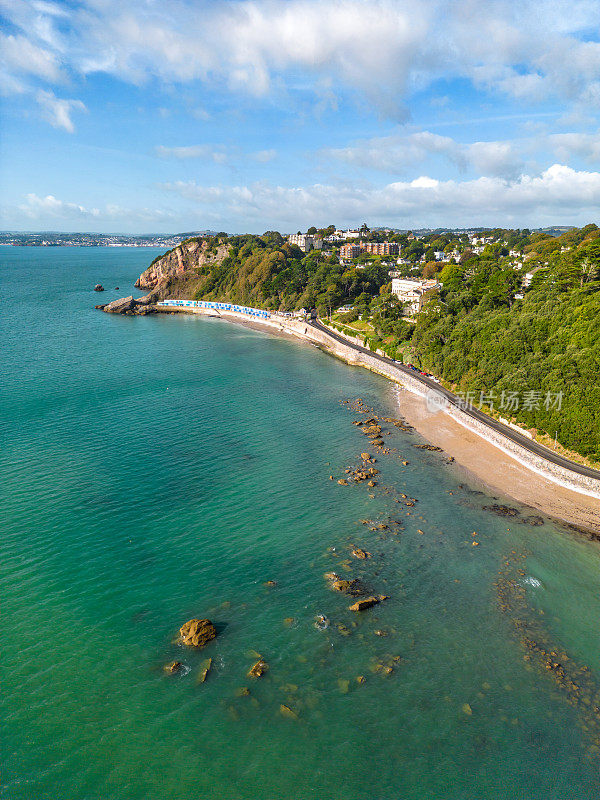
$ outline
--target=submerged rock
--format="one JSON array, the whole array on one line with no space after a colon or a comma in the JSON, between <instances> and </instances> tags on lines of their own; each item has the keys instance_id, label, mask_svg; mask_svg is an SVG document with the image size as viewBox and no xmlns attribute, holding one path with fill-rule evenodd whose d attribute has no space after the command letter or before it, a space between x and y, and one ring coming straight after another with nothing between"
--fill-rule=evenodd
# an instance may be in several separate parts
<instances>
[{"instance_id":1,"label":"submerged rock","mask_svg":"<svg viewBox=\"0 0 600 800\"><path fill-rule=\"evenodd\" d=\"M501 517L514 517L519 516L520 513L518 509L498 504L491 505L485 506L482 509L490 511Z\"/></svg>"},{"instance_id":2,"label":"submerged rock","mask_svg":"<svg viewBox=\"0 0 600 800\"><path fill-rule=\"evenodd\" d=\"M203 683L205 682L212 665L212 658L208 658L201 668L197 678L197 683Z\"/></svg>"},{"instance_id":3,"label":"submerged rock","mask_svg":"<svg viewBox=\"0 0 600 800\"><path fill-rule=\"evenodd\" d=\"M371 553L360 548L356 548L352 550L352 554L355 558L360 559L365 559L370 558L372 557Z\"/></svg>"},{"instance_id":4,"label":"submerged rock","mask_svg":"<svg viewBox=\"0 0 600 800\"><path fill-rule=\"evenodd\" d=\"M251 668L248 673L247 672L248 677L253 677L257 678L262 677L269 668L267 663L263 659L259 659Z\"/></svg>"},{"instance_id":5,"label":"submerged rock","mask_svg":"<svg viewBox=\"0 0 600 800\"><path fill-rule=\"evenodd\" d=\"M192 619L185 623L180 629L180 639L183 644L196 647L202 647L217 636L217 632L211 621L207 619Z\"/></svg>"},{"instance_id":6,"label":"submerged rock","mask_svg":"<svg viewBox=\"0 0 600 800\"><path fill-rule=\"evenodd\" d=\"M280 712L282 716L286 717L291 719L298 720L298 716L288 705L280 704Z\"/></svg>"},{"instance_id":7,"label":"submerged rock","mask_svg":"<svg viewBox=\"0 0 600 800\"><path fill-rule=\"evenodd\" d=\"M364 587L361 586L360 582L356 579L347 580L343 579L333 580L331 585L333 590L353 596L358 596L365 593Z\"/></svg>"},{"instance_id":8,"label":"submerged rock","mask_svg":"<svg viewBox=\"0 0 600 800\"><path fill-rule=\"evenodd\" d=\"M334 572L328 572L324 574L324 578L330 582L330 586L332 590L353 596L359 596L367 593L367 591L358 579L342 579Z\"/></svg>"},{"instance_id":9,"label":"submerged rock","mask_svg":"<svg viewBox=\"0 0 600 800\"><path fill-rule=\"evenodd\" d=\"M523 518L522 522L529 525L534 526L539 526L544 525L544 519L541 517L536 515L533 515Z\"/></svg>"},{"instance_id":10,"label":"submerged rock","mask_svg":"<svg viewBox=\"0 0 600 800\"><path fill-rule=\"evenodd\" d=\"M175 674L182 670L183 665L182 662L177 661L173 661L163 667L164 671L169 674Z\"/></svg>"},{"instance_id":11,"label":"submerged rock","mask_svg":"<svg viewBox=\"0 0 600 800\"><path fill-rule=\"evenodd\" d=\"M387 599L387 596L383 595L376 596L372 596L359 600L355 603L349 606L349 610L356 612L362 611L367 609Z\"/></svg>"}]
</instances>

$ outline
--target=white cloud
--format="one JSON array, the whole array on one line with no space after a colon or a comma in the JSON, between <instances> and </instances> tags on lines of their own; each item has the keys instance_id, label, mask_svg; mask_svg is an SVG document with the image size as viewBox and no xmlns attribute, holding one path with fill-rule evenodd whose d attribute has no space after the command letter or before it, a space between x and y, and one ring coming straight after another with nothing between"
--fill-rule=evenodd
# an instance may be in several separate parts
<instances>
[{"instance_id":1,"label":"white cloud","mask_svg":"<svg viewBox=\"0 0 600 800\"><path fill-rule=\"evenodd\" d=\"M41 109L43 117L54 127L61 128L70 133L74 132L74 125L70 115L75 111L85 111L86 107L82 101L78 100L57 98L52 91L39 90L36 95L37 102Z\"/></svg>"},{"instance_id":2,"label":"white cloud","mask_svg":"<svg viewBox=\"0 0 600 800\"><path fill-rule=\"evenodd\" d=\"M557 157L563 161L567 161L574 156L579 157L591 163L596 165L600 163L600 133L590 134L571 132L572 133L554 134L549 136L548 141Z\"/></svg>"},{"instance_id":3,"label":"white cloud","mask_svg":"<svg viewBox=\"0 0 600 800\"><path fill-rule=\"evenodd\" d=\"M302 74L312 89L317 103L335 103L337 90L363 93L385 113L400 115L408 95L441 77L466 78L481 87L529 101L557 97L575 104L585 102L600 107L600 43L590 40L589 31L597 30L600 22L600 4L595 0L531 0L527 3L510 0L402 0L246 0L224 3L201 3L179 0L161 4L148 0L141 6L132 0L86 0L69 8L68 15L56 3L0 0L6 16L28 42L32 75L55 82L64 66L73 76L104 72L137 84L153 76L167 83L183 83L198 80L260 97ZM26 67L13 41L9 69L18 72Z\"/></svg>"},{"instance_id":4,"label":"white cloud","mask_svg":"<svg viewBox=\"0 0 600 800\"><path fill-rule=\"evenodd\" d=\"M173 158L181 160L190 159L198 159L211 160L218 164L224 164L228 159L227 148L223 145L200 145L169 147L160 145L155 148L155 154L161 158Z\"/></svg>"},{"instance_id":5,"label":"white cloud","mask_svg":"<svg viewBox=\"0 0 600 800\"><path fill-rule=\"evenodd\" d=\"M31 219L37 219L41 217L62 218L66 216L70 217L91 218L97 217L100 213L98 209L87 209L81 205L74 203L61 201L52 195L48 195L44 197L40 197L34 193L30 193L26 195L26 202L19 206L20 211L27 217Z\"/></svg>"},{"instance_id":6,"label":"white cloud","mask_svg":"<svg viewBox=\"0 0 600 800\"><path fill-rule=\"evenodd\" d=\"M464 168L464 162L459 145L453 139L426 131L406 135L400 134L359 141L349 147L324 150L324 156L340 160L351 165L393 172L405 172L415 164L434 154L442 154Z\"/></svg>"},{"instance_id":7,"label":"white cloud","mask_svg":"<svg viewBox=\"0 0 600 800\"><path fill-rule=\"evenodd\" d=\"M405 174L414 169L415 164L422 162L431 156L442 155L455 165L461 171L471 168L480 174L510 178L518 177L523 168L523 161L511 142L478 142L463 144L449 137L426 131L407 134L399 134L359 141L346 148L330 149L323 152L325 156L356 166L384 171L390 173Z\"/></svg>"},{"instance_id":8,"label":"white cloud","mask_svg":"<svg viewBox=\"0 0 600 800\"><path fill-rule=\"evenodd\" d=\"M134 209L111 205L100 208L31 193L19 207L5 210L5 225L10 228L29 227L47 228L59 225L63 229L114 230L169 230L211 227L232 231L260 231L276 228L286 231L334 220L339 225L356 225L363 221L409 228L446 226L459 227L471 225L533 227L559 223L581 225L597 219L600 212L600 172L578 171L563 165L555 164L537 175L524 175L515 180L485 177L461 181L441 181L424 175L410 181L397 181L381 186L358 187L346 185L318 184L290 187L264 182L238 186L204 185L191 181L172 182L161 186L168 196L177 196L179 211L167 207Z\"/></svg>"},{"instance_id":9,"label":"white cloud","mask_svg":"<svg viewBox=\"0 0 600 800\"><path fill-rule=\"evenodd\" d=\"M442 156L452 163L461 171L471 170L478 175L514 179L533 167L535 153L548 152L564 165L580 160L596 166L600 163L600 133L571 132L558 134L549 134L543 126L537 134L535 126L530 125L526 127L533 134L512 140L462 143L451 138L426 131L403 133L357 141L347 147L324 150L322 156L357 167L401 175L413 172L415 166L434 156Z\"/></svg>"},{"instance_id":10,"label":"white cloud","mask_svg":"<svg viewBox=\"0 0 600 800\"><path fill-rule=\"evenodd\" d=\"M490 142L475 142L466 146L466 159L478 174L508 178L516 178L521 174L524 164L511 142L504 142L492 141Z\"/></svg>"},{"instance_id":11,"label":"white cloud","mask_svg":"<svg viewBox=\"0 0 600 800\"><path fill-rule=\"evenodd\" d=\"M91 223L96 227L105 224L113 225L118 224L120 230L124 230L133 224L147 224L168 222L172 225L178 220L178 216L172 211L157 209L127 209L114 204L108 204L104 208L88 207L78 203L61 200L52 195L40 196L34 193L30 193L25 196L25 202L19 205L17 209L5 209L3 215L6 219L17 220L21 219L44 225L60 222L76 226L82 222Z\"/></svg>"},{"instance_id":12,"label":"white cloud","mask_svg":"<svg viewBox=\"0 0 600 800\"><path fill-rule=\"evenodd\" d=\"M462 181L441 181L425 176L409 181L393 182L381 187L360 188L319 184L303 187L284 187L262 182L246 186L208 186L182 181L165 184L164 189L192 202L202 218L220 222L230 229L245 230L278 227L285 230L333 218L339 224L355 224L363 220L402 227L486 225L540 225L554 223L584 224L600 214L600 172L575 171L564 165L555 164L538 175L524 175L513 181L486 177Z\"/></svg>"},{"instance_id":13,"label":"white cloud","mask_svg":"<svg viewBox=\"0 0 600 800\"><path fill-rule=\"evenodd\" d=\"M14 93L16 86L24 86L23 79L34 78L41 79L46 82L54 83L61 82L64 78L57 56L48 50L33 43L24 35L8 35L0 33L1 72L4 77L2 82L4 94ZM15 91L23 91L22 88Z\"/></svg>"},{"instance_id":14,"label":"white cloud","mask_svg":"<svg viewBox=\"0 0 600 800\"><path fill-rule=\"evenodd\" d=\"M201 107L197 107L191 112L194 117L203 121L209 121L212 119L212 115L205 109Z\"/></svg>"},{"instance_id":15,"label":"white cloud","mask_svg":"<svg viewBox=\"0 0 600 800\"><path fill-rule=\"evenodd\" d=\"M277 155L276 149L265 149L253 153L251 156L252 159L260 163L267 163L275 159Z\"/></svg>"},{"instance_id":16,"label":"white cloud","mask_svg":"<svg viewBox=\"0 0 600 800\"><path fill-rule=\"evenodd\" d=\"M238 147L229 146L218 144L201 144L203 145L180 146L171 147L160 145L155 147L154 151L157 156L165 159L190 160L195 159L210 160L217 164L225 164L236 160L248 158L259 163L267 163L276 158L277 153L275 149L267 149L254 152L244 155Z\"/></svg>"}]
</instances>

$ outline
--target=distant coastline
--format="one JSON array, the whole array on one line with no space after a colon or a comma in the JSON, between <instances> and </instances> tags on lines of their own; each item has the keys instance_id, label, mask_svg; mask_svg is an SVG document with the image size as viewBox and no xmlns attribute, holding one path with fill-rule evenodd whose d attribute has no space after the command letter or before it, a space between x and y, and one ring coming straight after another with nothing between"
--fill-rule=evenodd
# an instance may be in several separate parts
<instances>
[{"instance_id":1,"label":"distant coastline","mask_svg":"<svg viewBox=\"0 0 600 800\"><path fill-rule=\"evenodd\" d=\"M22 247L138 247L171 249L190 237L202 235L213 235L213 231L193 232L186 232L171 234L109 234L88 232L78 233L65 233L50 231L32 232L0 231L0 245Z\"/></svg>"}]
</instances>

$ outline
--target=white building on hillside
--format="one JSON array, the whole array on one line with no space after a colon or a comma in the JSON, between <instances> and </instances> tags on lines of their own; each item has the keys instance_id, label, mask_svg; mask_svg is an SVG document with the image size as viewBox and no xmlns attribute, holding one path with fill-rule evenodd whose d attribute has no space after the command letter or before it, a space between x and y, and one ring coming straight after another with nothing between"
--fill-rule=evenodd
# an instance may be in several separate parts
<instances>
[{"instance_id":1,"label":"white building on hillside","mask_svg":"<svg viewBox=\"0 0 600 800\"><path fill-rule=\"evenodd\" d=\"M424 304L435 291L439 288L440 284L435 280L422 280L406 278L392 278L392 293L398 297L401 302L405 304L406 311L411 315L419 312L422 308Z\"/></svg>"},{"instance_id":2,"label":"white building on hillside","mask_svg":"<svg viewBox=\"0 0 600 800\"><path fill-rule=\"evenodd\" d=\"M288 242L298 246L303 252L307 253L313 250L322 250L322 239L316 236L305 234L293 234L288 237Z\"/></svg>"}]
</instances>

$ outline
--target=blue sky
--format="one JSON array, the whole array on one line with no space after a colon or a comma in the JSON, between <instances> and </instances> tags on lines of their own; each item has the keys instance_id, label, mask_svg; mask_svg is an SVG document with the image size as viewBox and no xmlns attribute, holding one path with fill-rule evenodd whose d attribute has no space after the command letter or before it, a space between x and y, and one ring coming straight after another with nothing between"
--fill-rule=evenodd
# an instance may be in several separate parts
<instances>
[{"instance_id":1,"label":"blue sky","mask_svg":"<svg viewBox=\"0 0 600 800\"><path fill-rule=\"evenodd\" d=\"M401 228L474 225L527 227L600 221L600 0L532 0L528 3L490 0L319 0L233 2L98 0L58 3L45 0L0 0L2 51L1 228L138 232L214 229L232 232L304 229L311 225L385 224Z\"/></svg>"}]
</instances>

